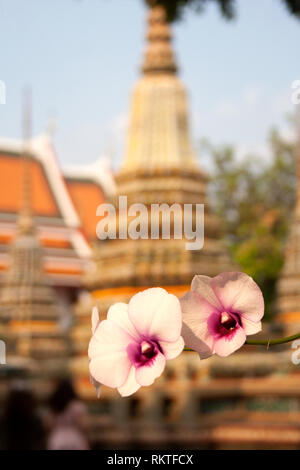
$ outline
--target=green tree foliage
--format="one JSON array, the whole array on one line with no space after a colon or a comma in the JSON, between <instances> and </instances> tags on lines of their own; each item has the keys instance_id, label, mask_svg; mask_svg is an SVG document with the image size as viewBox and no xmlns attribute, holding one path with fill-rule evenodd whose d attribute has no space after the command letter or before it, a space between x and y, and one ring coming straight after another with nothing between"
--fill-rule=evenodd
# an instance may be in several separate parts
<instances>
[{"instance_id":1,"label":"green tree foliage","mask_svg":"<svg viewBox=\"0 0 300 470\"><path fill-rule=\"evenodd\" d=\"M295 200L296 175L295 168L295 144L287 142L274 129L270 137L270 145L273 157L270 161L264 161L256 156L250 155L245 159L237 158L234 148L227 146L216 148L205 142L205 147L209 152L213 161L213 168L210 189L210 195L213 206L223 221L224 229L233 259L243 270L253 277L263 289L268 312L272 307L271 303L274 298L276 280L282 267L283 262L284 246L290 223Z\"/></svg>"},{"instance_id":2,"label":"green tree foliage","mask_svg":"<svg viewBox=\"0 0 300 470\"><path fill-rule=\"evenodd\" d=\"M144 0L148 4L152 5L157 4L163 5L166 9L169 21L175 21L181 18L184 11L186 7L190 7L199 12L201 12L207 4L213 2L218 5L222 13L225 18L230 19L234 17L235 12L236 0ZM294 15L300 18L300 0L281 0L286 6L289 12Z\"/></svg>"}]
</instances>

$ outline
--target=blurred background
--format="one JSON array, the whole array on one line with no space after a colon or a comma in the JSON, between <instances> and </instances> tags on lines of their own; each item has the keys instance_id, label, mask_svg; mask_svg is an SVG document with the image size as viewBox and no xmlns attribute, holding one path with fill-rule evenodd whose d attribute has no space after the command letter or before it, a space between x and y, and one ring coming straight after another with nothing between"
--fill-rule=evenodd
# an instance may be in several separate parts
<instances>
[{"instance_id":1,"label":"blurred background","mask_svg":"<svg viewBox=\"0 0 300 470\"><path fill-rule=\"evenodd\" d=\"M214 276L223 271L242 269L254 278L263 290L267 311L261 339L300 331L300 285L299 98L292 84L300 79L296 48L300 38L300 4L295 0L268 0L252 2L244 0L67 0L43 1L0 0L1 84L5 84L6 102L0 105L0 329L1 348L0 383L0 447L12 449L148 449L300 448L300 378L296 343L271 348L247 346L227 359L215 357L200 361L196 353L187 352L169 363L165 372L152 387L142 389L132 397L121 398L116 391L103 387L99 400L89 378L87 348L91 333L91 309L97 302L103 319L111 303L128 300L138 291L157 284L180 297L186 292L195 273ZM205 247L199 251L186 251L185 240L96 240L97 207L106 201L118 205L118 195L126 195L129 203L143 203L150 209L151 203L205 203Z\"/></svg>"}]
</instances>

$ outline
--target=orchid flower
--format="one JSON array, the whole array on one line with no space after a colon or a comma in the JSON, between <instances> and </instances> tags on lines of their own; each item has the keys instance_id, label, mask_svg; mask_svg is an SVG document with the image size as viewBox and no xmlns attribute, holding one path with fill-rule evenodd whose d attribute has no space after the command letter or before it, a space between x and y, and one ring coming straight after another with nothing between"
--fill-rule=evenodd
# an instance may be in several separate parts
<instances>
[{"instance_id":1,"label":"orchid flower","mask_svg":"<svg viewBox=\"0 0 300 470\"><path fill-rule=\"evenodd\" d=\"M128 396L134 393L142 386L147 386L152 384L156 378L160 376L166 366L166 360L175 358L182 352L184 345L183 338L181 337L182 321L181 309L179 299L161 288L150 288L133 296L128 304L122 303L116 303L109 308L106 320L100 321L95 309L92 316L92 330L93 334L89 346L89 355L90 361L89 366L92 382L99 388L101 384L117 389L122 396Z\"/></svg>"},{"instance_id":2,"label":"orchid flower","mask_svg":"<svg viewBox=\"0 0 300 470\"><path fill-rule=\"evenodd\" d=\"M220 356L227 356L237 350L245 343L247 335L252 335L261 331L261 320L264 314L264 300L261 290L251 277L244 273L236 272L224 272L213 278L201 275L194 276L191 286L191 291L184 295L180 302L182 310L183 322L182 333L186 346L198 352L201 358L206 358L215 353Z\"/></svg>"}]
</instances>

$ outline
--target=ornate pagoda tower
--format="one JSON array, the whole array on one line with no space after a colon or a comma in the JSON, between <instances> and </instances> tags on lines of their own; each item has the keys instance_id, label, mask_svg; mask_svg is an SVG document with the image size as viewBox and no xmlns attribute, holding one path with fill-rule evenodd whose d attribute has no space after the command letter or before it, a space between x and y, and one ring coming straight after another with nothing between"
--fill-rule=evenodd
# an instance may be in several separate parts
<instances>
[{"instance_id":1,"label":"ornate pagoda tower","mask_svg":"<svg viewBox=\"0 0 300 470\"><path fill-rule=\"evenodd\" d=\"M68 351L66 334L60 326L60 310L56 300L54 291L45 276L42 249L39 242L31 208L31 181L30 132L30 111L29 104L25 105L24 120L25 133L23 158L23 207L19 213L17 234L10 250L10 267L3 282L0 299L1 334L5 337L8 347L8 361L16 364L23 363L27 361L34 365L34 369L43 375L48 374L56 376L64 372Z\"/></svg>"},{"instance_id":2,"label":"ornate pagoda tower","mask_svg":"<svg viewBox=\"0 0 300 470\"><path fill-rule=\"evenodd\" d=\"M132 100L130 124L125 155L121 169L117 176L117 196L126 195L128 206L134 203L142 203L150 209L151 204L161 204L166 203L170 206L175 203L174 218L178 217L183 218L182 212L183 204L205 204L205 231L204 248L200 250L186 250L187 238L177 239L171 235L171 239L162 239L161 232L158 239L151 239L149 226L147 239L132 240L128 239L105 240L96 246L94 256L96 268L88 278L89 287L93 290L102 308L106 309L113 298L118 298L121 294L126 296L143 287L159 285L179 294L186 289L195 273L204 273L210 276L229 268L229 261L222 241L219 221L209 210L206 192L207 177L197 166L189 134L187 101L185 89L177 75L177 66L171 43L171 33L163 7L155 6L150 9L148 21L147 44L142 69L142 76L135 87ZM119 212L120 225L127 213ZM152 217L148 213L148 225Z\"/></svg>"},{"instance_id":3,"label":"ornate pagoda tower","mask_svg":"<svg viewBox=\"0 0 300 470\"><path fill-rule=\"evenodd\" d=\"M285 261L277 287L277 309L279 314L277 318L281 324L283 324L288 332L299 331L300 323L300 145L298 142L297 155L297 187L295 207L290 230L285 250Z\"/></svg>"}]
</instances>

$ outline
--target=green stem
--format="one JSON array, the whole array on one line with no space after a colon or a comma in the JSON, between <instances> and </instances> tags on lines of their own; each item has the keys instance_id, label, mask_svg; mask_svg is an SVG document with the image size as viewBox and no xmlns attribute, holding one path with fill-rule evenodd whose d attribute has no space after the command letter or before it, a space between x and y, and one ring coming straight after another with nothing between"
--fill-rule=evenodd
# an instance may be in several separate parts
<instances>
[{"instance_id":1,"label":"green stem","mask_svg":"<svg viewBox=\"0 0 300 470\"><path fill-rule=\"evenodd\" d=\"M264 346L264 344L268 348L271 346L280 344L284 344L300 338L300 333L297 333L297 334L290 336L278 339L260 340L246 340L246 343L244 344L253 345L260 345Z\"/></svg>"},{"instance_id":2,"label":"green stem","mask_svg":"<svg viewBox=\"0 0 300 470\"><path fill-rule=\"evenodd\" d=\"M265 346L268 348L267 349L271 346L288 343L297 339L300 339L300 333L299 333L286 337L277 339L259 340L246 340L245 344L249 345L260 346ZM192 349L188 348L184 348L185 351L193 351Z\"/></svg>"}]
</instances>

